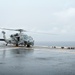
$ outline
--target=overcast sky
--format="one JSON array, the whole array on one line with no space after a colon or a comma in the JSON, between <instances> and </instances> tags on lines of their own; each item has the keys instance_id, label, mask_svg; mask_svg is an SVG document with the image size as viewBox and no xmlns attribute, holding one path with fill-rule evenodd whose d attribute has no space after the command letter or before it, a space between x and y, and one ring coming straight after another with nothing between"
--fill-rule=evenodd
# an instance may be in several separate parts
<instances>
[{"instance_id":1,"label":"overcast sky","mask_svg":"<svg viewBox=\"0 0 75 75\"><path fill-rule=\"evenodd\" d=\"M43 34L27 33L30 35L36 40L39 41L39 40L44 41L75 41L75 0L0 0L0 27L3 28L16 28L14 29L22 28L26 30L34 31L47 32L55 34L58 34L56 35ZM8 30L7 33L11 34ZM1 29L0 31L1 33Z\"/></svg>"}]
</instances>

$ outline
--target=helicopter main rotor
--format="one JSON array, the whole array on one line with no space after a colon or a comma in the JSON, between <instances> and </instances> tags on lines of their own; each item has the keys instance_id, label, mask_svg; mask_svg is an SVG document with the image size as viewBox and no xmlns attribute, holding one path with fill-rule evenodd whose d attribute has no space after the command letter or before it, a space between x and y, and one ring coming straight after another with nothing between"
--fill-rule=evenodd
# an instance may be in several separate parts
<instances>
[{"instance_id":1,"label":"helicopter main rotor","mask_svg":"<svg viewBox=\"0 0 75 75\"><path fill-rule=\"evenodd\" d=\"M54 35L59 35L55 33L45 32L33 31L29 31L22 29L12 29L4 28L0 28L0 29L13 31L17 31L21 33L23 32L27 32L36 33L43 34Z\"/></svg>"},{"instance_id":2,"label":"helicopter main rotor","mask_svg":"<svg viewBox=\"0 0 75 75\"><path fill-rule=\"evenodd\" d=\"M4 28L0 28L0 29L7 30L13 31L17 31L21 33L22 32L28 32L26 30L20 29L10 29Z\"/></svg>"},{"instance_id":3,"label":"helicopter main rotor","mask_svg":"<svg viewBox=\"0 0 75 75\"><path fill-rule=\"evenodd\" d=\"M20 33L23 32L28 32L25 30L21 29L17 29L14 31L19 31Z\"/></svg>"}]
</instances>

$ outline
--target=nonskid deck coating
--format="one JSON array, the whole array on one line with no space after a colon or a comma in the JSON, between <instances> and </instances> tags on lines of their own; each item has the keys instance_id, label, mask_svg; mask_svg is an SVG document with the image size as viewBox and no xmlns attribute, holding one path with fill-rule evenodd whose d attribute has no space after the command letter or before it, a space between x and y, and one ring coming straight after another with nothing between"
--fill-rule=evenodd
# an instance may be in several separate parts
<instances>
[{"instance_id":1,"label":"nonskid deck coating","mask_svg":"<svg viewBox=\"0 0 75 75\"><path fill-rule=\"evenodd\" d=\"M17 47L4 47L0 49L0 75L75 75L75 50L70 50L64 49L66 50L60 49L51 49L41 48L37 47L33 48Z\"/></svg>"}]
</instances>

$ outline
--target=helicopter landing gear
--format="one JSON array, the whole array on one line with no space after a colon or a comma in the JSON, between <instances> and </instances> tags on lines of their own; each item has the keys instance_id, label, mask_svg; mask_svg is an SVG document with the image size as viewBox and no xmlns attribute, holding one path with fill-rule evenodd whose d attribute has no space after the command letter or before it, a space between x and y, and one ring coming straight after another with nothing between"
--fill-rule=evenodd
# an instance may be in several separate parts
<instances>
[{"instance_id":1,"label":"helicopter landing gear","mask_svg":"<svg viewBox=\"0 0 75 75\"><path fill-rule=\"evenodd\" d=\"M25 42L24 40L24 46L28 45L27 44L26 40Z\"/></svg>"},{"instance_id":2,"label":"helicopter landing gear","mask_svg":"<svg viewBox=\"0 0 75 75\"><path fill-rule=\"evenodd\" d=\"M6 45L7 47L7 44Z\"/></svg>"},{"instance_id":3,"label":"helicopter landing gear","mask_svg":"<svg viewBox=\"0 0 75 75\"><path fill-rule=\"evenodd\" d=\"M27 47L30 47L30 45L27 45Z\"/></svg>"},{"instance_id":4,"label":"helicopter landing gear","mask_svg":"<svg viewBox=\"0 0 75 75\"><path fill-rule=\"evenodd\" d=\"M18 47L18 44L15 45Z\"/></svg>"}]
</instances>

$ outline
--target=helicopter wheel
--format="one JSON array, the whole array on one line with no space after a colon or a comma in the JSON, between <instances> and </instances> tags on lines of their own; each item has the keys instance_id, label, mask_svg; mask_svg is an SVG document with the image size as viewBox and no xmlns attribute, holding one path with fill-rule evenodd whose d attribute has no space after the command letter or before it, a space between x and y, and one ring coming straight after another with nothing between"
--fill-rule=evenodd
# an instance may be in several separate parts
<instances>
[{"instance_id":1,"label":"helicopter wheel","mask_svg":"<svg viewBox=\"0 0 75 75\"><path fill-rule=\"evenodd\" d=\"M15 45L18 46L18 44Z\"/></svg>"},{"instance_id":2,"label":"helicopter wheel","mask_svg":"<svg viewBox=\"0 0 75 75\"><path fill-rule=\"evenodd\" d=\"M27 45L27 47L30 47L30 45Z\"/></svg>"}]
</instances>

